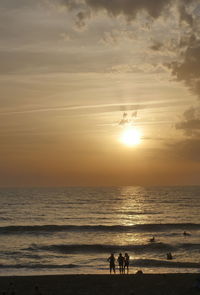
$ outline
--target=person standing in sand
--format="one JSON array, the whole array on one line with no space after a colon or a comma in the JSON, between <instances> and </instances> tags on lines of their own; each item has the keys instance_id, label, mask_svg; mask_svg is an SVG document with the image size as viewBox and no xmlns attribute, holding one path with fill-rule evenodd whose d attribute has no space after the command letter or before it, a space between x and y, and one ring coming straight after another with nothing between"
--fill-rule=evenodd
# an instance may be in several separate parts
<instances>
[{"instance_id":1,"label":"person standing in sand","mask_svg":"<svg viewBox=\"0 0 200 295\"><path fill-rule=\"evenodd\" d=\"M119 270L120 274L123 274L124 272L124 256L123 258L122 253L120 253L118 257Z\"/></svg>"},{"instance_id":2,"label":"person standing in sand","mask_svg":"<svg viewBox=\"0 0 200 295\"><path fill-rule=\"evenodd\" d=\"M128 253L125 253L124 260L124 274L126 269L127 271L127 275L129 272L129 259L130 261Z\"/></svg>"},{"instance_id":3,"label":"person standing in sand","mask_svg":"<svg viewBox=\"0 0 200 295\"><path fill-rule=\"evenodd\" d=\"M115 258L113 253L112 252L110 256L107 260L109 261L110 265L110 275L112 272L112 270L114 274L115 272Z\"/></svg>"}]
</instances>

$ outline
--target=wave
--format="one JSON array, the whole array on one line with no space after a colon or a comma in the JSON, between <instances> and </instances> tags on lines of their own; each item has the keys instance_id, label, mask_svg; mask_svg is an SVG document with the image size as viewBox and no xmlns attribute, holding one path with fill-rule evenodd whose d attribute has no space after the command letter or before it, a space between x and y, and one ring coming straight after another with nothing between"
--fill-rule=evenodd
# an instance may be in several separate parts
<instances>
[{"instance_id":1,"label":"wave","mask_svg":"<svg viewBox=\"0 0 200 295\"><path fill-rule=\"evenodd\" d=\"M130 266L133 267L144 267L148 268L150 267L157 268L155 267L164 268L186 268L199 269L200 267L200 263L190 262L167 261L162 260L150 259L136 259L131 261ZM27 263L22 264L18 263L20 264L0 264L0 269L74 269L83 267L85 267L80 265L74 264L61 264L63 265L57 264L45 264L35 263L37 264ZM93 268L92 264L88 267ZM102 269L108 269L104 267L103 267ZM99 268L97 265L97 269Z\"/></svg>"},{"instance_id":2,"label":"wave","mask_svg":"<svg viewBox=\"0 0 200 295\"><path fill-rule=\"evenodd\" d=\"M173 251L174 252L178 251L182 249L189 251L198 250L199 252L200 247L200 243L187 243L171 245L166 243L158 242L159 243L136 244L121 245L103 244L64 244L44 245L40 245L34 244L27 248L21 249L27 251L48 251L67 254L68 253L108 253L114 252L112 253L117 253L121 251L132 251L136 253L150 252L153 253L157 252L158 253L164 253Z\"/></svg>"},{"instance_id":3,"label":"wave","mask_svg":"<svg viewBox=\"0 0 200 295\"><path fill-rule=\"evenodd\" d=\"M135 260L131 261L131 265L133 266L142 267L160 267L177 268L200 268L200 263L192 262L184 262L172 261L168 261L152 259L137 259L139 260Z\"/></svg>"},{"instance_id":4,"label":"wave","mask_svg":"<svg viewBox=\"0 0 200 295\"><path fill-rule=\"evenodd\" d=\"M0 234L8 235L11 234L24 234L45 233L49 233L67 231L76 231L80 232L87 231L95 232L99 231L106 232L154 232L158 231L181 230L200 230L200 224L190 223L167 223L163 224L140 224L128 226L122 225L79 225L32 225L34 226L28 225L24 225L26 226L21 225L15 226L16 225L0 227Z\"/></svg>"},{"instance_id":5,"label":"wave","mask_svg":"<svg viewBox=\"0 0 200 295\"><path fill-rule=\"evenodd\" d=\"M149 244L135 245L115 245L93 244L75 244L67 245L63 244L53 245L35 245L35 244L27 248L21 250L32 251L50 251L59 253L63 253L67 254L72 253L111 253L109 252L117 253L120 251L124 251L145 252L159 252L174 251L177 249L173 246L168 244L162 243L147 243Z\"/></svg>"},{"instance_id":6,"label":"wave","mask_svg":"<svg viewBox=\"0 0 200 295\"><path fill-rule=\"evenodd\" d=\"M3 268L7 268L11 269L12 268L19 269L23 268L34 269L64 269L73 268L77 268L81 267L80 265L72 264L57 265L51 264L34 264L28 263L30 264L7 264L9 265L4 264L0 264L0 269Z\"/></svg>"},{"instance_id":7,"label":"wave","mask_svg":"<svg viewBox=\"0 0 200 295\"><path fill-rule=\"evenodd\" d=\"M198 250L198 252L200 248L200 244L198 243L181 243L183 244L179 244L179 247L185 250Z\"/></svg>"}]
</instances>

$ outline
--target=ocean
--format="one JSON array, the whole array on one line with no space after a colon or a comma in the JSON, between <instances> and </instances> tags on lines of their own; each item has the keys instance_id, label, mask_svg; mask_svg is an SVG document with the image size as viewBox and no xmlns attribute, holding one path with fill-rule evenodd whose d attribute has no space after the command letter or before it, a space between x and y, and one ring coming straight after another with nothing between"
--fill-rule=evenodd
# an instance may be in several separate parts
<instances>
[{"instance_id":1,"label":"ocean","mask_svg":"<svg viewBox=\"0 0 200 295\"><path fill-rule=\"evenodd\" d=\"M0 275L31 275L54 274L104 274L109 273L109 267L107 259L113 252L117 258L119 253L129 252L130 260L130 274L142 269L143 273L183 273L187 272L200 273L200 186L189 187L104 187L33 188L0 189ZM166 257L168 252L172 253L173 259L168 261ZM155 242L149 241L155 236Z\"/></svg>"}]
</instances>

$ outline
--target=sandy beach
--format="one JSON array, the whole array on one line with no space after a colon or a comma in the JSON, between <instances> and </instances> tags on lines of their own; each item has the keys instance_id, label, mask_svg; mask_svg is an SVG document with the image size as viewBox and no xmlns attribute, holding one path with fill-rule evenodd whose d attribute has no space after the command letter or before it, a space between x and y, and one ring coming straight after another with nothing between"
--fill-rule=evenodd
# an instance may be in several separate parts
<instances>
[{"instance_id":1,"label":"sandy beach","mask_svg":"<svg viewBox=\"0 0 200 295\"><path fill-rule=\"evenodd\" d=\"M38 276L28 276L24 277L20 276L12 277L0 277L0 286L1 294L18 294L22 295L33 294L37 295L42 294L71 294L82 294L93 295L104 294L115 295L113 294L142 295L170 295L199 294L200 290L197 290L193 287L196 279L200 275L196 274L144 274L140 275L60 275Z\"/></svg>"}]
</instances>

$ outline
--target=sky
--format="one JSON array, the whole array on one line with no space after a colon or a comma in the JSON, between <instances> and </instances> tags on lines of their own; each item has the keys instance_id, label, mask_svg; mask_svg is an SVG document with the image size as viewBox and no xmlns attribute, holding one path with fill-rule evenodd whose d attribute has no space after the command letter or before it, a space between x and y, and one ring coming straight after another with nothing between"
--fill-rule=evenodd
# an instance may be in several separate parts
<instances>
[{"instance_id":1,"label":"sky","mask_svg":"<svg viewBox=\"0 0 200 295\"><path fill-rule=\"evenodd\" d=\"M0 120L0 186L69 186L160 185L200 185L200 0L33 0L0 0ZM121 141L122 133L128 128L133 128L141 133L140 143L130 146Z\"/></svg>"}]
</instances>

